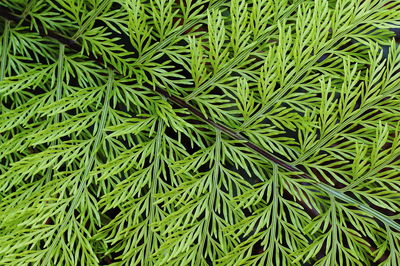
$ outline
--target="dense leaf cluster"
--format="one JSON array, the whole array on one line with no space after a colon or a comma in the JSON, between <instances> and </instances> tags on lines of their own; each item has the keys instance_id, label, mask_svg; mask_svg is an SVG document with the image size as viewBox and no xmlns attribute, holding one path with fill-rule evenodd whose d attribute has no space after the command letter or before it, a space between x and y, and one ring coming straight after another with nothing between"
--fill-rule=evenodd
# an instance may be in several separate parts
<instances>
[{"instance_id":1,"label":"dense leaf cluster","mask_svg":"<svg viewBox=\"0 0 400 266\"><path fill-rule=\"evenodd\" d=\"M400 121L400 49L390 29L400 27L400 1L384 0L104 0L1 0L0 8L0 265L7 265L305 265L398 265L400 258Z\"/></svg>"}]
</instances>

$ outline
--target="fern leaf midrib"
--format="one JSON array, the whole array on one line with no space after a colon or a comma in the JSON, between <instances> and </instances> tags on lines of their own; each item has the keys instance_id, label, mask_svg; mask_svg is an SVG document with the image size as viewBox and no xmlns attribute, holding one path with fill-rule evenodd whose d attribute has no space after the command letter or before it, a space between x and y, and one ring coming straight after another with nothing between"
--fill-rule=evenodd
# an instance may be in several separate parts
<instances>
[{"instance_id":1,"label":"fern leaf midrib","mask_svg":"<svg viewBox=\"0 0 400 266\"><path fill-rule=\"evenodd\" d=\"M370 178L377 174L382 170L387 167L392 163L396 161L396 160L400 155L400 150L398 153L394 153L389 156L385 161L378 166L373 169L366 174L357 179L345 187L341 189L340 190L340 191L347 192L356 187Z\"/></svg>"},{"instance_id":2,"label":"fern leaf midrib","mask_svg":"<svg viewBox=\"0 0 400 266\"><path fill-rule=\"evenodd\" d=\"M34 5L36 4L37 0L33 0L29 1L29 2L25 8L21 16L21 22L24 21Z\"/></svg>"},{"instance_id":3,"label":"fern leaf midrib","mask_svg":"<svg viewBox=\"0 0 400 266\"><path fill-rule=\"evenodd\" d=\"M154 153L155 155L153 164L152 175L151 183L149 193L149 205L150 210L149 215L147 219L148 225L151 226L155 220L155 210L156 206L155 201L157 184L157 180L158 176L157 175L160 168L160 157L158 154L162 147L161 139L165 129L165 125L163 121L159 118L156 140L154 147ZM158 240L154 240L154 232L150 229L147 236L147 243L146 248L149 253L151 253L152 247L153 242ZM145 254L149 257L151 255Z\"/></svg>"},{"instance_id":4,"label":"fern leaf midrib","mask_svg":"<svg viewBox=\"0 0 400 266\"><path fill-rule=\"evenodd\" d=\"M113 0L103 0L99 6L95 9L92 15L88 18L87 18L83 24L73 36L71 39L75 41L79 38L82 34L97 18L100 13L102 13L107 6Z\"/></svg>"},{"instance_id":5,"label":"fern leaf midrib","mask_svg":"<svg viewBox=\"0 0 400 266\"><path fill-rule=\"evenodd\" d=\"M204 19L205 15L203 14L201 17L190 21L185 24L178 30L174 32L166 38L159 42L152 48L144 54L133 63L131 67L139 67L144 63L145 63L147 59L151 57L159 51L163 49L172 43L177 37L182 35L184 33L189 30ZM225 3L225 1L223 0L219 0L211 6L210 5L209 10L217 9Z\"/></svg>"},{"instance_id":6,"label":"fern leaf midrib","mask_svg":"<svg viewBox=\"0 0 400 266\"><path fill-rule=\"evenodd\" d=\"M186 97L183 99L186 101L191 101L202 92L205 91L221 78L227 74L245 58L246 58L254 51L253 48L255 47L257 48L271 36L271 32L278 28L277 24L275 24L270 26L269 30L257 39L257 40L250 44L247 50L243 51L234 58L227 64L220 68L220 70ZM278 21L286 20L294 11L304 0L299 0L290 7L288 11L284 13L284 14Z\"/></svg>"},{"instance_id":7,"label":"fern leaf midrib","mask_svg":"<svg viewBox=\"0 0 400 266\"><path fill-rule=\"evenodd\" d=\"M284 87L280 88L279 92L275 94L273 98L272 98L266 103L262 107L258 112L243 123L242 127L246 127L255 122L257 118L261 116L274 105L280 100L281 100L283 96L287 94L294 84L300 81L302 77L306 77L306 73L311 70L313 65L325 54L329 52L332 47L339 41L343 38L356 27L365 21L362 19L353 24L352 27L349 26L344 29L346 30L341 31L334 37L330 40L329 44L325 45L319 52L312 57L304 67L303 66Z\"/></svg>"},{"instance_id":8,"label":"fern leaf midrib","mask_svg":"<svg viewBox=\"0 0 400 266\"><path fill-rule=\"evenodd\" d=\"M396 86L394 88L380 95L374 100L369 102L365 105L357 110L355 113L339 124L322 139L319 140L316 144L312 146L312 148L298 158L293 164L296 165L301 165L303 161L309 158L313 154L319 150L327 143L332 140L334 136L338 134L343 130L349 127L350 124L356 120L375 105L387 97L392 95L395 92L400 89L400 87Z\"/></svg>"},{"instance_id":9,"label":"fern leaf midrib","mask_svg":"<svg viewBox=\"0 0 400 266\"><path fill-rule=\"evenodd\" d=\"M1 56L0 61L1 59L0 70L0 81L2 81L4 79L5 75L5 70L7 62L8 56L8 42L10 30L10 21L8 20L6 20L5 24L5 28L3 34L3 40Z\"/></svg>"},{"instance_id":10,"label":"fern leaf midrib","mask_svg":"<svg viewBox=\"0 0 400 266\"><path fill-rule=\"evenodd\" d=\"M57 64L57 82L55 90L56 90L55 100L57 101L61 100L62 96L63 76L64 57L65 45L61 44L59 44L59 56ZM46 182L49 182L51 178L51 175L53 171L53 169L49 168L45 176L45 177ZM59 122L60 118L60 114L55 114L53 123L56 124ZM56 140L55 140L51 142L50 146L56 145L58 141Z\"/></svg>"},{"instance_id":11,"label":"fern leaf midrib","mask_svg":"<svg viewBox=\"0 0 400 266\"><path fill-rule=\"evenodd\" d=\"M242 128L245 128L254 123L257 119L257 118L261 116L273 106L286 95L287 95L289 91L295 83L299 81L301 78L306 76L305 74L309 71L311 71L311 66L313 66L321 56L323 56L336 42L332 41L331 46L327 45L323 47L326 48L322 50L313 57L313 59L308 61L307 65L301 68L297 74L293 76L293 78L282 88L280 88L279 92L275 94L273 98L271 98L268 102L264 104L258 112L247 120L242 124ZM346 35L343 33L338 35L335 41L340 39Z\"/></svg>"},{"instance_id":12,"label":"fern leaf midrib","mask_svg":"<svg viewBox=\"0 0 400 266\"><path fill-rule=\"evenodd\" d=\"M83 173L83 177L76 192L75 193L68 211L65 217L58 230L57 236L49 248L49 250L44 258L43 265L48 265L51 259L52 249L54 249L61 237L61 235L64 231L64 229L68 224L73 217L74 211L80 200L84 190L87 186L85 178L89 177L89 174L93 167L97 151L100 147L101 142L104 136L104 131L109 110L109 100L113 86L114 80L114 71L109 70L109 74L108 79L106 86L106 92L104 96L104 100L100 117L100 121L94 136L94 140L93 145L91 150L90 148L90 154L87 154L86 159L89 161L85 162L85 167Z\"/></svg>"},{"instance_id":13,"label":"fern leaf midrib","mask_svg":"<svg viewBox=\"0 0 400 266\"><path fill-rule=\"evenodd\" d=\"M330 195L334 195L336 198L341 200L349 204L351 204L364 211L372 217L377 219L384 223L386 225L387 225L396 230L400 230L400 225L391 218L389 216L385 215L371 207L366 205L355 199L335 189L334 189L328 185L323 183L316 183L315 186L322 189L323 190L328 194Z\"/></svg>"},{"instance_id":14,"label":"fern leaf midrib","mask_svg":"<svg viewBox=\"0 0 400 266\"><path fill-rule=\"evenodd\" d=\"M237 133L231 129L225 126L205 117L201 112L177 97L172 95L170 96L165 96L169 94L166 92L158 91L161 93L165 93L164 96L169 97L170 100L179 106L187 109L201 120L215 128L220 130L234 139L241 141L243 145L249 148L253 151L261 155L281 168L290 172L303 173L298 175L300 177L309 180L311 185L321 189L323 191L329 195L335 195L335 197L347 203L352 204L363 210L395 229L400 231L400 224L399 224L389 217L349 196L328 185L321 182L317 182L307 174L291 164L283 160L268 152L251 142L246 138Z\"/></svg>"}]
</instances>

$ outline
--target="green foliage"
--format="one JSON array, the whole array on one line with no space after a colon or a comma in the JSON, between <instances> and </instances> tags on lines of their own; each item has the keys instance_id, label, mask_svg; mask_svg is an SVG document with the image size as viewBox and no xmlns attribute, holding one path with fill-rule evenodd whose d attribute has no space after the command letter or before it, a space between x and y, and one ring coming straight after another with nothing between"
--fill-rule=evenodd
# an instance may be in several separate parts
<instances>
[{"instance_id":1,"label":"green foliage","mask_svg":"<svg viewBox=\"0 0 400 266\"><path fill-rule=\"evenodd\" d=\"M400 260L400 49L390 28L400 27L400 1L396 0L200 0L1 0L0 8L0 265L380 265L397 265Z\"/></svg>"}]
</instances>

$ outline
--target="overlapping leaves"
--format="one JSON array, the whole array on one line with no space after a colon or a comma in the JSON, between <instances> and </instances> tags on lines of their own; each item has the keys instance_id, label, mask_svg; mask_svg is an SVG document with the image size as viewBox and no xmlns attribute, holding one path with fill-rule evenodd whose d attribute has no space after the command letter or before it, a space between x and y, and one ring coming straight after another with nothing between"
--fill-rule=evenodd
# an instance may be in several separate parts
<instances>
[{"instance_id":1,"label":"overlapping leaves","mask_svg":"<svg viewBox=\"0 0 400 266\"><path fill-rule=\"evenodd\" d=\"M17 16L18 22L7 16L1 21L0 58L0 263L12 265L94 265L110 263L117 265L205 265L209 264L238 265L281 265L310 263L318 265L353 265L368 264L395 265L400 258L398 224L400 135L399 131L400 49L389 29L399 26L400 2L381 0L218 1L60 0L4 0L0 5ZM278 158L274 162L262 157L247 141ZM160 95L155 91L173 94L179 101Z\"/></svg>"}]
</instances>

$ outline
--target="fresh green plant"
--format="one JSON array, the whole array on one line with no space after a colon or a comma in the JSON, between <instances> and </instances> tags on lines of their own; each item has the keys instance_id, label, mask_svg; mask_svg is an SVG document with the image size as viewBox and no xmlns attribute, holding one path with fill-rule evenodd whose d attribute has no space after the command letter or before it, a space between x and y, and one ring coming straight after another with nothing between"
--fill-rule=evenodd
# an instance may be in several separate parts
<instances>
[{"instance_id":1,"label":"fresh green plant","mask_svg":"<svg viewBox=\"0 0 400 266\"><path fill-rule=\"evenodd\" d=\"M400 51L391 29L400 27L400 1L378 0L119 0L1 0L0 9L0 265L9 265L375 265L398 265L400 261Z\"/></svg>"}]
</instances>

